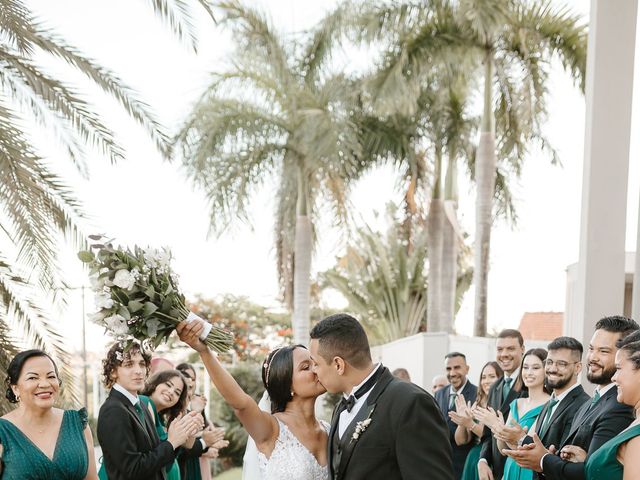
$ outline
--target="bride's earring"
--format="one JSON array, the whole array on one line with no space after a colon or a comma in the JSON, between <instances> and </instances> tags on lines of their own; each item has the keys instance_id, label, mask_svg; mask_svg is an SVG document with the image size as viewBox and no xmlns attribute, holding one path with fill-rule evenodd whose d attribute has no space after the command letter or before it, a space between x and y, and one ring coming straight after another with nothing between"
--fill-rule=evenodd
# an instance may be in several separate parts
<instances>
[{"instance_id":1,"label":"bride's earring","mask_svg":"<svg viewBox=\"0 0 640 480\"><path fill-rule=\"evenodd\" d=\"M293 391L290 392L291 394L292 399L294 396L294 392Z\"/></svg>"}]
</instances>

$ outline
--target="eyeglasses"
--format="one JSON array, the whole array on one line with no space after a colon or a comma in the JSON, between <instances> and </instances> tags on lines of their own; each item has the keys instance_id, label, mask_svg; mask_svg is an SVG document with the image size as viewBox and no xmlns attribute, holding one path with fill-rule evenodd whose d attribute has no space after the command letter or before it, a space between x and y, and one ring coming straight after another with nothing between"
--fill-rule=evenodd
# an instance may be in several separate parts
<instances>
[{"instance_id":1,"label":"eyeglasses","mask_svg":"<svg viewBox=\"0 0 640 480\"><path fill-rule=\"evenodd\" d=\"M579 361L575 362L568 362L561 360L555 361L551 359L547 359L544 363L546 367L551 367L555 364L559 369L565 369L570 365L580 363Z\"/></svg>"}]
</instances>

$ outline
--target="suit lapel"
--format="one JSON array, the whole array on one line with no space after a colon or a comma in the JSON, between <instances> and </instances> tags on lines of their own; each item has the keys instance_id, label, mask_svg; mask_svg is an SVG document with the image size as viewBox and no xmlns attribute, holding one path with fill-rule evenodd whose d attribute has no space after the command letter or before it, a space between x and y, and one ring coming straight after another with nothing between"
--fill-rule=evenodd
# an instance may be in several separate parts
<instances>
[{"instance_id":1,"label":"suit lapel","mask_svg":"<svg viewBox=\"0 0 640 480\"><path fill-rule=\"evenodd\" d=\"M362 406L360 410L345 432L340 441L344 447L340 461L338 474L338 478L345 478L344 473L358 443L362 440L362 436L366 435L366 431L362 433L358 439L352 440L352 438L357 422L365 420L367 418L374 418L374 410L376 406L378 398L394 378L386 367L380 366L383 370L378 381L367 398L366 404Z\"/></svg>"},{"instance_id":2,"label":"suit lapel","mask_svg":"<svg viewBox=\"0 0 640 480\"><path fill-rule=\"evenodd\" d=\"M330 478L334 478L333 465L333 458L334 454L333 449L333 441L334 435L337 435L337 431L339 423L339 419L341 411L339 402L335 407L333 412L328 440L329 444L328 453L328 462L330 469Z\"/></svg>"},{"instance_id":3,"label":"suit lapel","mask_svg":"<svg viewBox=\"0 0 640 480\"><path fill-rule=\"evenodd\" d=\"M447 418L449 401L451 390L451 385L447 385L444 390L443 395L443 401L440 405L441 412L442 412L445 418Z\"/></svg>"},{"instance_id":4,"label":"suit lapel","mask_svg":"<svg viewBox=\"0 0 640 480\"><path fill-rule=\"evenodd\" d=\"M586 423L587 419L597 416L610 400L612 396L617 398L617 387L613 387L607 392L602 397L593 408L590 408L590 401L585 402L576 416L573 423L569 434L566 438L567 440L576 433L580 426ZM580 415L578 419L578 414Z\"/></svg>"},{"instance_id":5,"label":"suit lapel","mask_svg":"<svg viewBox=\"0 0 640 480\"><path fill-rule=\"evenodd\" d=\"M110 395L113 395L117 400L121 402L133 417L139 426L149 437L149 441L153 446L153 436L149 431L147 424L148 422L143 422L138 415L138 413L133 405L126 397L116 390L112 389ZM143 412L147 409L142 404ZM146 413L145 416L146 419Z\"/></svg>"}]
</instances>

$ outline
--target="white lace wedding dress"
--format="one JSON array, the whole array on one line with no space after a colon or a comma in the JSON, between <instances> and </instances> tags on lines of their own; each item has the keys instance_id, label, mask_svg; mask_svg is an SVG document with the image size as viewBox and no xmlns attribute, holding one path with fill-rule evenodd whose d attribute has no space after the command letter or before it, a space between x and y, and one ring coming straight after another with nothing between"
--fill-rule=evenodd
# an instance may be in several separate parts
<instances>
[{"instance_id":1,"label":"white lace wedding dress","mask_svg":"<svg viewBox=\"0 0 640 480\"><path fill-rule=\"evenodd\" d=\"M261 476L261 480L329 480L329 474L328 465L322 467L311 452L304 447L283 422L278 419L279 433L274 449L269 459L263 454L258 451L258 459ZM328 434L330 427L328 422L320 421Z\"/></svg>"}]
</instances>

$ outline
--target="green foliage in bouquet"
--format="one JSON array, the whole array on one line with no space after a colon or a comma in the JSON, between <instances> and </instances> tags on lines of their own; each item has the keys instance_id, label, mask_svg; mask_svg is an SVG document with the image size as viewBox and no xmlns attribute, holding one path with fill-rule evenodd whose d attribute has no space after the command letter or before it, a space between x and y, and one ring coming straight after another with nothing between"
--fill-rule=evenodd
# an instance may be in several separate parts
<instances>
[{"instance_id":1,"label":"green foliage in bouquet","mask_svg":"<svg viewBox=\"0 0 640 480\"><path fill-rule=\"evenodd\" d=\"M95 243L91 247L94 251L80 251L78 257L90 267L90 279L95 295L95 303L99 310L92 316L92 320L113 334L117 339L131 342L134 338L143 342L146 347L154 349L161 343L167 340L178 323L186 319L190 313L183 294L178 289L177 275L170 268L171 252L167 249L141 248L135 245L133 250L113 246L111 241L101 236L89 236ZM218 352L227 352L233 344L233 333L214 325L204 341L209 347Z\"/></svg>"}]
</instances>

